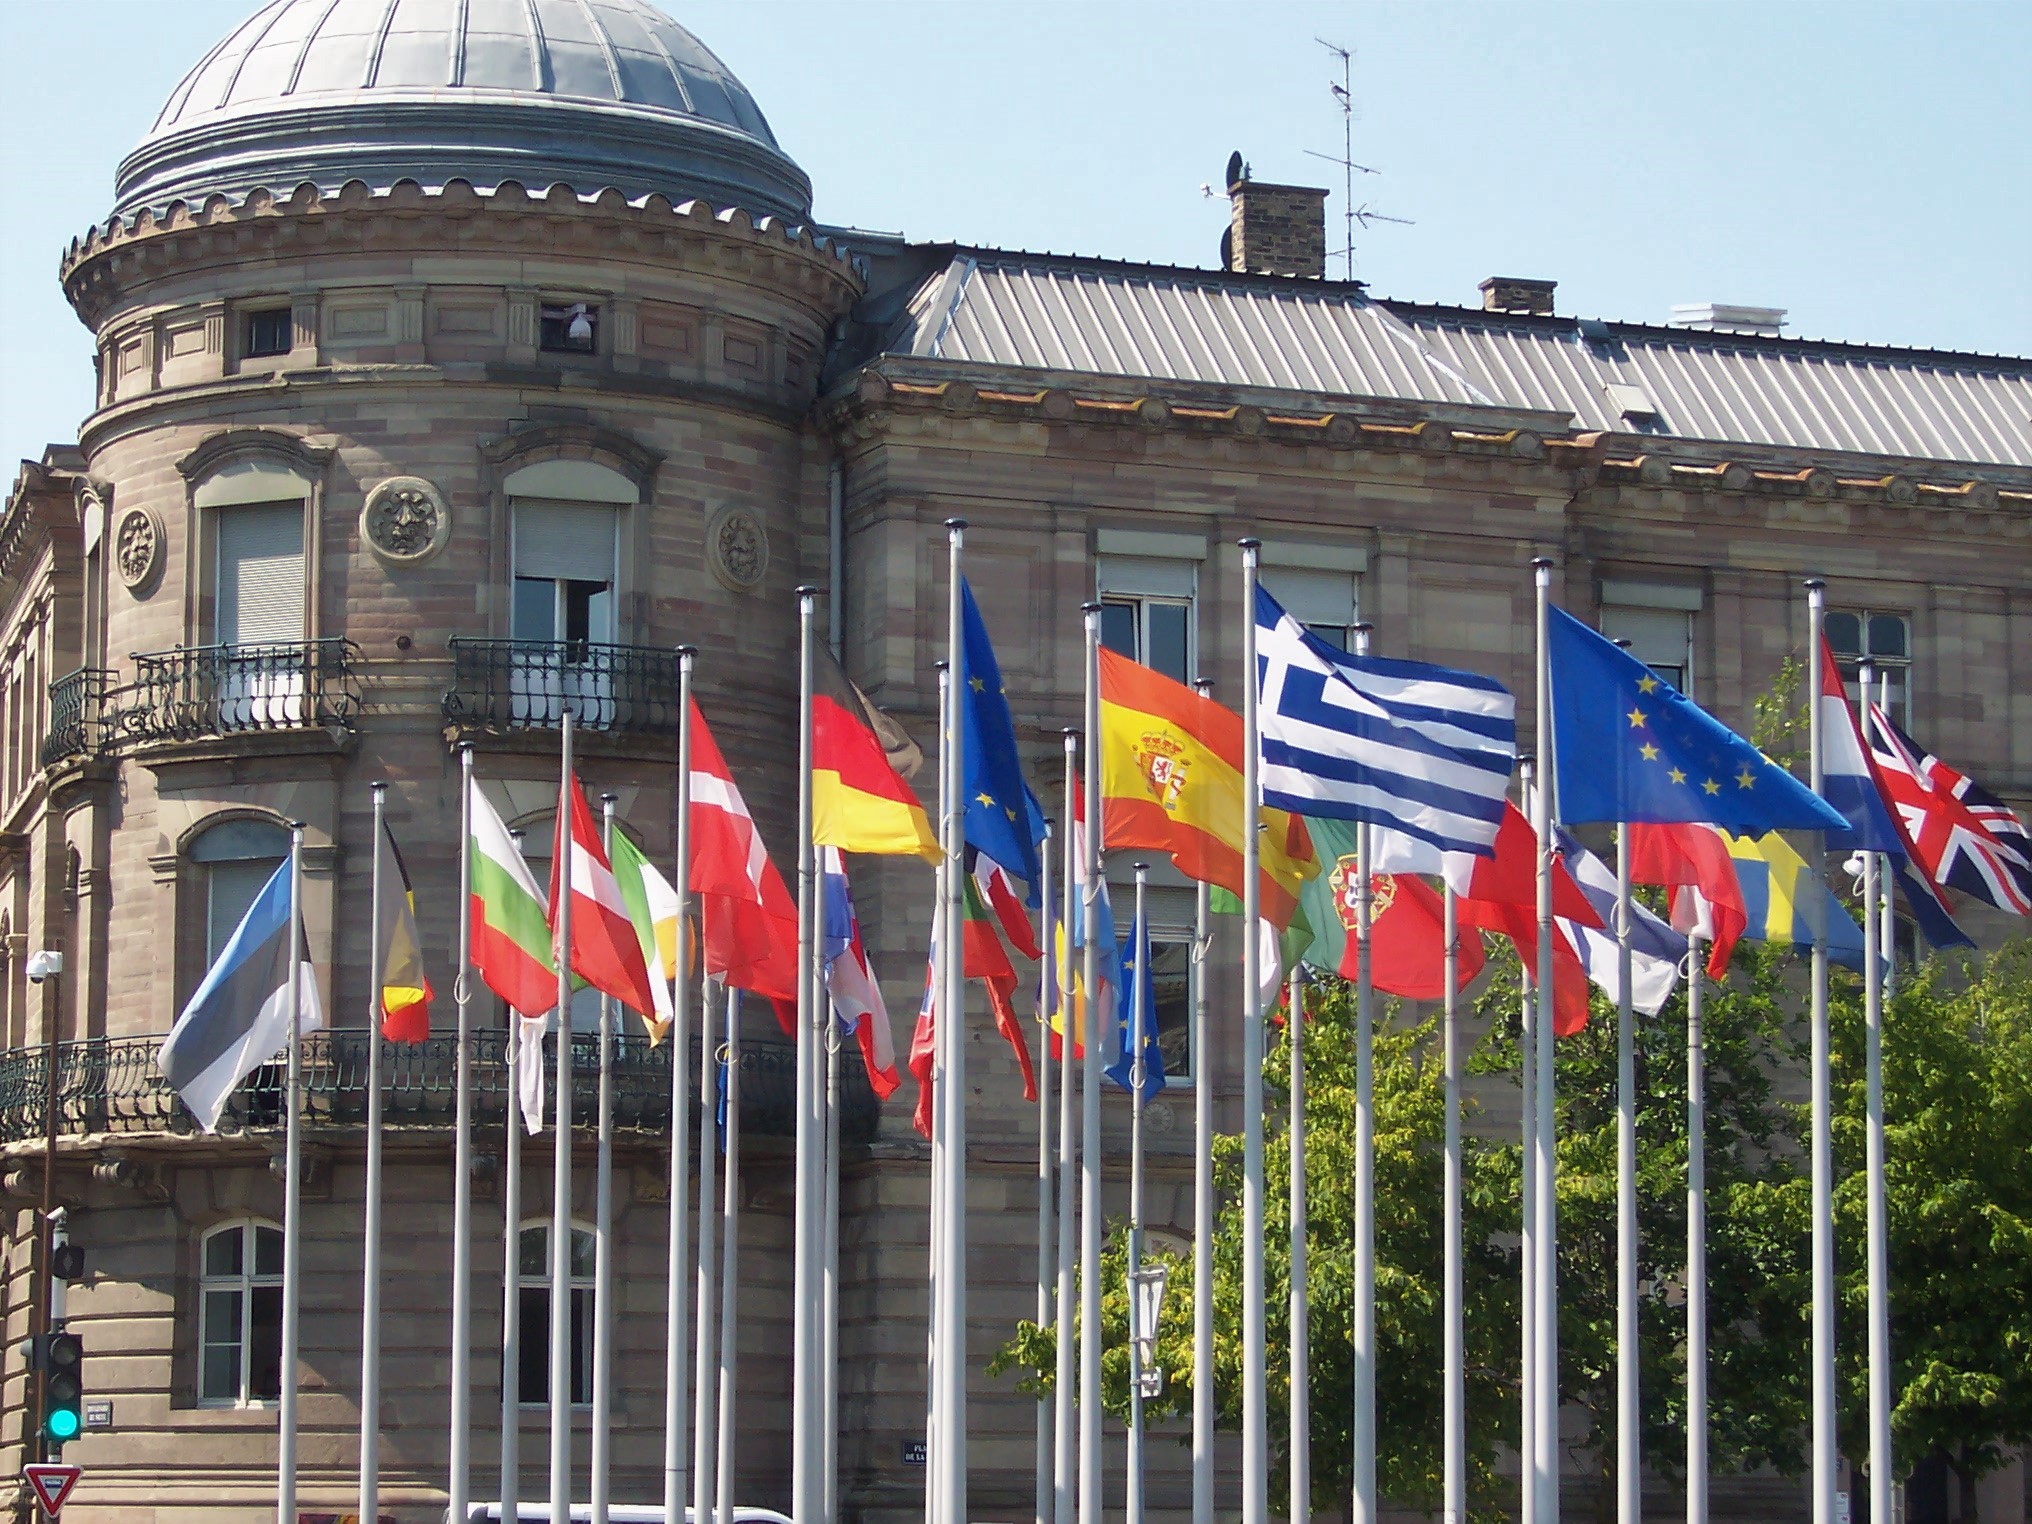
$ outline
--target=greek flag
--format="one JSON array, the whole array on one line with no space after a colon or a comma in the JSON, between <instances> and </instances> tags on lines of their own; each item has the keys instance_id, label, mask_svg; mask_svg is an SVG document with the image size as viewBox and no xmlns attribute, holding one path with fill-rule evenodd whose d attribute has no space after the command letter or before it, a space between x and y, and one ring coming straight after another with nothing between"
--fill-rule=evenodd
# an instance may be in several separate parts
<instances>
[{"instance_id":1,"label":"greek flag","mask_svg":"<svg viewBox=\"0 0 2032 1524\"><path fill-rule=\"evenodd\" d=\"M1375 871L1442 873L1464 891L1473 858L1492 856L1516 755L1514 696L1488 677L1428 664L1348 655L1315 638L1259 586L1256 607L1262 804L1303 815L1361 821L1379 829L1372 841Z\"/></svg>"}]
</instances>

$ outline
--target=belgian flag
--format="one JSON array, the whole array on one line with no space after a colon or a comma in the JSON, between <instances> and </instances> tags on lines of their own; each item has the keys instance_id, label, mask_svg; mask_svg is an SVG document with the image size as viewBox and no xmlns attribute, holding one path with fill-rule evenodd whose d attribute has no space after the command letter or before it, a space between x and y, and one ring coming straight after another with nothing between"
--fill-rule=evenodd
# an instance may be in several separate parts
<instances>
[{"instance_id":1,"label":"belgian flag","mask_svg":"<svg viewBox=\"0 0 2032 1524\"><path fill-rule=\"evenodd\" d=\"M377 851L381 853L384 885L377 936L381 944L382 974L381 1005L381 1035L390 1042L421 1043L430 1035L429 1005L434 993L423 971L421 950L414 915L414 893L400 852L384 821Z\"/></svg>"},{"instance_id":2,"label":"belgian flag","mask_svg":"<svg viewBox=\"0 0 2032 1524\"><path fill-rule=\"evenodd\" d=\"M813 842L848 852L883 855L916 855L936 864L943 855L923 808L894 761L915 753L916 749L888 717L879 715L823 648L814 653L814 689L812 703L812 766Z\"/></svg>"}]
</instances>

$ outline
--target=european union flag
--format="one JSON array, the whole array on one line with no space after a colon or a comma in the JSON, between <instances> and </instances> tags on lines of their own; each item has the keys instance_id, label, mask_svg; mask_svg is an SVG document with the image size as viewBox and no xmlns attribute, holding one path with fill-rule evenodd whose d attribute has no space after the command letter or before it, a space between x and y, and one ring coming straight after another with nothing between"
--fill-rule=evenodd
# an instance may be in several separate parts
<instances>
[{"instance_id":1,"label":"european union flag","mask_svg":"<svg viewBox=\"0 0 2032 1524\"><path fill-rule=\"evenodd\" d=\"M1846 818L1755 748L1677 692L1648 667L1558 608L1550 610L1550 661L1558 819L1567 824L1592 822L1709 823L1739 835L1757 836L1776 829L1843 831Z\"/></svg>"},{"instance_id":2,"label":"european union flag","mask_svg":"<svg viewBox=\"0 0 2032 1524\"><path fill-rule=\"evenodd\" d=\"M966 802L964 841L1025 881L1034 906L1041 872L1038 847L1044 836L1044 815L1023 776L1010 710L1003 691L999 666L969 585L962 578L962 648L958 690L963 740Z\"/></svg>"},{"instance_id":3,"label":"european union flag","mask_svg":"<svg viewBox=\"0 0 2032 1524\"><path fill-rule=\"evenodd\" d=\"M1167 1081L1157 1027L1154 984L1149 974L1150 946L1147 921L1140 917L1134 923L1131 939L1122 956L1117 1057L1103 1070L1118 1087L1133 1094L1136 1088L1135 1055L1140 1050L1143 1056L1142 1093L1146 1102L1165 1089Z\"/></svg>"}]
</instances>

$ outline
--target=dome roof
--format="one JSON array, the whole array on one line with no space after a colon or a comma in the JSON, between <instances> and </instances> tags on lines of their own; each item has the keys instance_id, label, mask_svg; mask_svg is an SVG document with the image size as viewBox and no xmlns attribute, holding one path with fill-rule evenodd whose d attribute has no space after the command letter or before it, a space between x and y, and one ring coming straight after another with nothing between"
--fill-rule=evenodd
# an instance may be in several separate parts
<instances>
[{"instance_id":1,"label":"dome roof","mask_svg":"<svg viewBox=\"0 0 2032 1524\"><path fill-rule=\"evenodd\" d=\"M434 187L457 177L485 189L511 179L535 190L561 181L586 194L613 186L632 196L658 192L676 201L694 197L796 220L809 215L810 181L780 149L747 88L695 37L645 0L271 0L210 51L173 91L150 132L120 166L116 188L118 212L264 187L284 194L307 180L329 190L356 178L379 190L406 178Z\"/></svg>"}]
</instances>

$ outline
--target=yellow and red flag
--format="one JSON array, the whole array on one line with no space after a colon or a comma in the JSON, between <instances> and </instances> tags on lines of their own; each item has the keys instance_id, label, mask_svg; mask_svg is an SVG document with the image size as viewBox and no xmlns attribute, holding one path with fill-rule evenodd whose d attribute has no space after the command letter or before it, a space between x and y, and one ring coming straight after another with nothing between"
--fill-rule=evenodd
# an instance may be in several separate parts
<instances>
[{"instance_id":1,"label":"yellow and red flag","mask_svg":"<svg viewBox=\"0 0 2032 1524\"><path fill-rule=\"evenodd\" d=\"M1165 851L1183 874L1241 895L1246 807L1242 781L1244 740L1241 716L1188 687L1103 648L1100 655L1102 804L1105 847ZM1303 819L1279 810L1262 809L1259 866L1261 915L1281 928L1289 923L1297 907L1299 887L1319 869Z\"/></svg>"},{"instance_id":2,"label":"yellow and red flag","mask_svg":"<svg viewBox=\"0 0 2032 1524\"><path fill-rule=\"evenodd\" d=\"M870 705L825 650L815 652L812 724L812 795L813 843L855 853L918 856L935 863L943 856L923 807L891 761Z\"/></svg>"},{"instance_id":3,"label":"yellow and red flag","mask_svg":"<svg viewBox=\"0 0 2032 1524\"><path fill-rule=\"evenodd\" d=\"M430 1032L429 1006L434 993L423 971L421 949L414 916L414 895L401 854L384 820L377 851L382 854L384 890L376 935L381 944L382 971L381 1006L381 1034L386 1040L413 1043L425 1042Z\"/></svg>"}]
</instances>

